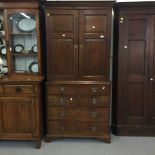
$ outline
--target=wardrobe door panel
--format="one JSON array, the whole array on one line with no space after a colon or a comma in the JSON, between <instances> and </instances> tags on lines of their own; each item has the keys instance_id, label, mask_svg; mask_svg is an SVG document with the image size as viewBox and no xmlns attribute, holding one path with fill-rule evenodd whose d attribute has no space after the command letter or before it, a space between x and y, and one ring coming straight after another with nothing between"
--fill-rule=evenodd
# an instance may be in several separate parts
<instances>
[{"instance_id":1,"label":"wardrobe door panel","mask_svg":"<svg viewBox=\"0 0 155 155\"><path fill-rule=\"evenodd\" d=\"M151 32L150 43L150 54L149 61L150 59L149 64L149 113L148 111L149 115L150 125L153 126L151 125L155 125L155 16L153 15L149 18L151 18L151 30L152 34Z\"/></svg>"},{"instance_id":2,"label":"wardrobe door panel","mask_svg":"<svg viewBox=\"0 0 155 155\"><path fill-rule=\"evenodd\" d=\"M82 80L109 80L109 66L110 48L110 44L111 16L111 10L105 9L103 10L81 10L79 14L79 42L80 46L79 53L79 78Z\"/></svg>"},{"instance_id":3,"label":"wardrobe door panel","mask_svg":"<svg viewBox=\"0 0 155 155\"><path fill-rule=\"evenodd\" d=\"M47 50L47 76L48 80L73 80L77 79L78 73L77 65L78 59L78 24L76 19L78 15L78 14L77 10L47 10L46 23L46 30Z\"/></svg>"},{"instance_id":4,"label":"wardrobe door panel","mask_svg":"<svg viewBox=\"0 0 155 155\"><path fill-rule=\"evenodd\" d=\"M124 50L122 51L124 54L124 61L123 86L122 91L123 95L122 112L125 116L121 118L120 119L129 125L144 125L147 121L147 93L148 71L148 65L149 45L149 41L148 37L150 34L149 27L148 22L149 24L149 20L147 16L139 15L135 16L129 15L125 17L124 26Z\"/></svg>"}]
</instances>

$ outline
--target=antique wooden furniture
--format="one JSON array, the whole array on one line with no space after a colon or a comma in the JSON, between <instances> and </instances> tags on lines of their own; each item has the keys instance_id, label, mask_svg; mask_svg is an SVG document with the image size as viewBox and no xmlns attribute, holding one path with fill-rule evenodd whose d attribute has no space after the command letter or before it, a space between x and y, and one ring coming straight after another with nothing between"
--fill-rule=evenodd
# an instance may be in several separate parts
<instances>
[{"instance_id":1,"label":"antique wooden furniture","mask_svg":"<svg viewBox=\"0 0 155 155\"><path fill-rule=\"evenodd\" d=\"M46 25L47 71L47 81L46 85L47 91L47 134L45 140L47 142L56 138L67 137L74 137L95 138L104 140L106 142L110 142L109 117L109 105L111 90L111 84L109 80L109 76L111 35L112 8L113 2L45 2L44 6Z\"/></svg>"},{"instance_id":2,"label":"antique wooden furniture","mask_svg":"<svg viewBox=\"0 0 155 155\"><path fill-rule=\"evenodd\" d=\"M123 135L146 136L155 136L155 7L154 3L140 3L118 3L115 8L115 12L116 16L115 21L115 34L114 61L114 69L113 80L114 84L113 95L113 132L118 135Z\"/></svg>"},{"instance_id":3,"label":"antique wooden furniture","mask_svg":"<svg viewBox=\"0 0 155 155\"><path fill-rule=\"evenodd\" d=\"M2 25L0 31L0 38L1 42L0 47L0 58L1 62L0 66L2 67L0 81L0 140L32 140L36 142L36 148L41 148L42 126L42 101L41 84L43 80L42 74L41 63L41 58L40 41L38 4L34 2L25 3L19 2L18 3L12 2L5 2L0 4L0 18Z\"/></svg>"}]
</instances>

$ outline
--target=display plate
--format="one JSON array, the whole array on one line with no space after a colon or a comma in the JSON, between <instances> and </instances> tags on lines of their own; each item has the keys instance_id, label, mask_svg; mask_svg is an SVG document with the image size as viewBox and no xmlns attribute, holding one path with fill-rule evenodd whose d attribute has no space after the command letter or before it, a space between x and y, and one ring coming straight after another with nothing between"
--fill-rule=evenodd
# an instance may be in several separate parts
<instances>
[{"instance_id":1,"label":"display plate","mask_svg":"<svg viewBox=\"0 0 155 155\"><path fill-rule=\"evenodd\" d=\"M29 71L32 73L38 73L38 63L39 62L36 61L32 62L29 66Z\"/></svg>"},{"instance_id":2,"label":"display plate","mask_svg":"<svg viewBox=\"0 0 155 155\"><path fill-rule=\"evenodd\" d=\"M22 31L26 32L30 32L34 30L36 27L36 21L33 19L23 18L25 19L21 19L18 23L18 28Z\"/></svg>"}]
</instances>

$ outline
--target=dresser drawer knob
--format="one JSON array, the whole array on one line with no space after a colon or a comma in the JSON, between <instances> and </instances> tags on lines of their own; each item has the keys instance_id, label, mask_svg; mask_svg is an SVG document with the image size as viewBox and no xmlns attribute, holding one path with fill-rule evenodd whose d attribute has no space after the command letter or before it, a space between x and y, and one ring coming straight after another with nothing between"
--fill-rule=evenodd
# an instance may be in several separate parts
<instances>
[{"instance_id":1,"label":"dresser drawer knob","mask_svg":"<svg viewBox=\"0 0 155 155\"><path fill-rule=\"evenodd\" d=\"M97 127L95 126L92 127L92 132L96 132L97 131Z\"/></svg>"},{"instance_id":2,"label":"dresser drawer knob","mask_svg":"<svg viewBox=\"0 0 155 155\"><path fill-rule=\"evenodd\" d=\"M60 131L63 132L64 132L65 128L64 126L60 126Z\"/></svg>"},{"instance_id":3,"label":"dresser drawer knob","mask_svg":"<svg viewBox=\"0 0 155 155\"><path fill-rule=\"evenodd\" d=\"M22 88L20 87L16 87L16 89L15 89L17 93L18 93L22 92Z\"/></svg>"},{"instance_id":4,"label":"dresser drawer knob","mask_svg":"<svg viewBox=\"0 0 155 155\"><path fill-rule=\"evenodd\" d=\"M64 99L62 98L60 98L60 103L63 104L64 103Z\"/></svg>"},{"instance_id":5,"label":"dresser drawer knob","mask_svg":"<svg viewBox=\"0 0 155 155\"><path fill-rule=\"evenodd\" d=\"M98 90L94 87L91 88L91 89L93 93L96 93L97 91Z\"/></svg>"},{"instance_id":6,"label":"dresser drawer knob","mask_svg":"<svg viewBox=\"0 0 155 155\"><path fill-rule=\"evenodd\" d=\"M96 118L97 117L97 113L96 112L92 112L91 114L93 118Z\"/></svg>"},{"instance_id":7,"label":"dresser drawer knob","mask_svg":"<svg viewBox=\"0 0 155 155\"><path fill-rule=\"evenodd\" d=\"M60 112L60 117L64 117L64 112Z\"/></svg>"},{"instance_id":8,"label":"dresser drawer knob","mask_svg":"<svg viewBox=\"0 0 155 155\"><path fill-rule=\"evenodd\" d=\"M74 100L72 99L74 98L70 98L70 101Z\"/></svg>"},{"instance_id":9,"label":"dresser drawer knob","mask_svg":"<svg viewBox=\"0 0 155 155\"><path fill-rule=\"evenodd\" d=\"M64 92L65 88L63 87L59 87L60 92Z\"/></svg>"},{"instance_id":10,"label":"dresser drawer knob","mask_svg":"<svg viewBox=\"0 0 155 155\"><path fill-rule=\"evenodd\" d=\"M94 97L92 100L92 104L94 104L94 105L97 103L97 99Z\"/></svg>"}]
</instances>

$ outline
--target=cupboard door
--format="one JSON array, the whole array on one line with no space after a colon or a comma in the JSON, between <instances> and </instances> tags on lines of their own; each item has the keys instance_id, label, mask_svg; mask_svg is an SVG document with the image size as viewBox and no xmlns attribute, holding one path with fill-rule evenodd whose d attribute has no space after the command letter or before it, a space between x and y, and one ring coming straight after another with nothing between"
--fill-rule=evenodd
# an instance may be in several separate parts
<instances>
[{"instance_id":1,"label":"cupboard door","mask_svg":"<svg viewBox=\"0 0 155 155\"><path fill-rule=\"evenodd\" d=\"M34 132L35 132L35 110L34 99L29 97L0 97L0 114L1 119L0 124L0 132L2 135L0 136L7 138L5 137L19 138L23 137L27 138L32 137Z\"/></svg>"},{"instance_id":2,"label":"cupboard door","mask_svg":"<svg viewBox=\"0 0 155 155\"><path fill-rule=\"evenodd\" d=\"M148 114L149 114L150 125L155 125L155 16L150 16L151 20L151 29L150 50L149 65L149 103L148 101L149 105L149 110Z\"/></svg>"},{"instance_id":3,"label":"cupboard door","mask_svg":"<svg viewBox=\"0 0 155 155\"><path fill-rule=\"evenodd\" d=\"M121 117L119 119L123 122L128 124L129 125L144 125L147 121L148 93L147 95L148 89L148 65L149 47L150 27L149 22L150 24L150 20L148 16L138 15L129 15L124 17L124 43L121 51L124 58L120 61L124 62L123 66L124 66L123 70L119 71L119 75L124 77L123 78L121 91L122 93L122 102L119 108L119 113Z\"/></svg>"},{"instance_id":4,"label":"cupboard door","mask_svg":"<svg viewBox=\"0 0 155 155\"><path fill-rule=\"evenodd\" d=\"M79 78L82 80L109 80L109 69L110 49L110 45L111 25L111 10L105 9L101 10L81 10L79 14L79 45L79 74Z\"/></svg>"},{"instance_id":5,"label":"cupboard door","mask_svg":"<svg viewBox=\"0 0 155 155\"><path fill-rule=\"evenodd\" d=\"M46 10L46 33L47 39L46 37L47 45L47 76L48 80L73 80L77 79L78 75L78 68L77 64L78 60L78 23L77 19L78 13L76 10Z\"/></svg>"}]
</instances>

